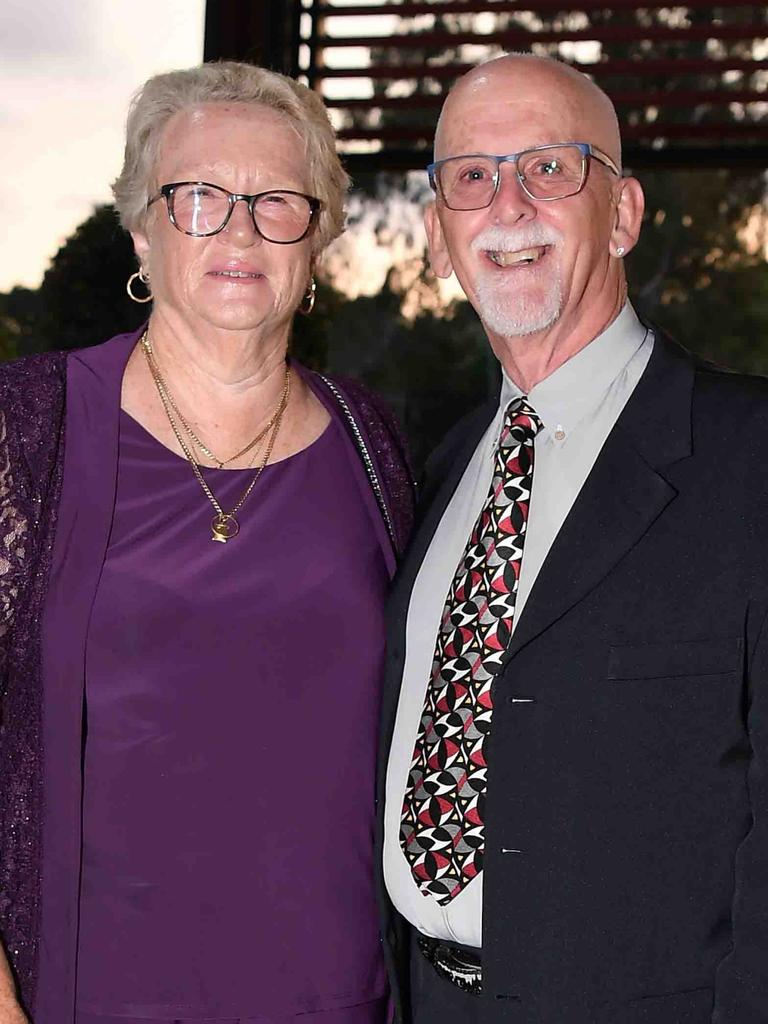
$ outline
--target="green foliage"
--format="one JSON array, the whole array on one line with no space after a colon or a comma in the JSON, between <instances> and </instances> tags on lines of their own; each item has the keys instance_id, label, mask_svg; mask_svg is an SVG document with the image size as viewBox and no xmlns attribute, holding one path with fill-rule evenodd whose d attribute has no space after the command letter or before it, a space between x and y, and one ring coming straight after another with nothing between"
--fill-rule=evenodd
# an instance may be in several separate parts
<instances>
[{"instance_id":1,"label":"green foliage","mask_svg":"<svg viewBox=\"0 0 768 1024\"><path fill-rule=\"evenodd\" d=\"M667 303L649 316L688 349L721 366L747 373L768 374L768 265L764 263L713 272L709 283L685 295L684 300Z\"/></svg>"},{"instance_id":2,"label":"green foliage","mask_svg":"<svg viewBox=\"0 0 768 1024\"><path fill-rule=\"evenodd\" d=\"M724 366L748 372L768 373L768 265L760 255L749 256L740 237L750 217L766 217L759 211L765 188L762 174L718 170L645 173L640 176L646 193L646 211L639 245L626 259L631 298L640 312L675 335L688 348Z\"/></svg>"},{"instance_id":3,"label":"green foliage","mask_svg":"<svg viewBox=\"0 0 768 1024\"><path fill-rule=\"evenodd\" d=\"M329 355L329 343L332 327L345 303L344 297L327 282L318 277L316 281L317 288L315 305L310 315L297 314L294 319L294 324L289 348L292 355L304 365L313 370L323 371L327 368Z\"/></svg>"},{"instance_id":4,"label":"green foliage","mask_svg":"<svg viewBox=\"0 0 768 1024\"><path fill-rule=\"evenodd\" d=\"M91 217L81 224L54 257L39 289L39 310L30 347L40 349L73 349L97 344L117 333L132 330L140 325L149 315L150 305L139 306L126 295L125 283L137 265L130 236L120 227L113 207L105 205L97 208Z\"/></svg>"},{"instance_id":5,"label":"green foliage","mask_svg":"<svg viewBox=\"0 0 768 1024\"><path fill-rule=\"evenodd\" d=\"M39 300L37 291L15 286L9 294L0 294L0 361L16 358L25 351L25 339L31 334L37 313Z\"/></svg>"},{"instance_id":6,"label":"green foliage","mask_svg":"<svg viewBox=\"0 0 768 1024\"><path fill-rule=\"evenodd\" d=\"M333 321L328 323L328 372L357 377L384 396L392 406L409 438L414 466L419 470L427 456L457 419L484 399L496 384L498 369L475 313L466 302L456 304L443 316L426 309L412 321L400 314L404 296L394 288L391 276L377 295L361 297L340 307Z\"/></svg>"},{"instance_id":7,"label":"green foliage","mask_svg":"<svg viewBox=\"0 0 768 1024\"><path fill-rule=\"evenodd\" d=\"M496 387L498 380L498 364L492 354L480 322L467 302L453 305L449 316L439 317L426 311L410 323L401 320L393 334L386 357L368 371L365 378L370 385L390 399L410 440L414 465L420 468L429 453L459 418L482 402Z\"/></svg>"}]
</instances>

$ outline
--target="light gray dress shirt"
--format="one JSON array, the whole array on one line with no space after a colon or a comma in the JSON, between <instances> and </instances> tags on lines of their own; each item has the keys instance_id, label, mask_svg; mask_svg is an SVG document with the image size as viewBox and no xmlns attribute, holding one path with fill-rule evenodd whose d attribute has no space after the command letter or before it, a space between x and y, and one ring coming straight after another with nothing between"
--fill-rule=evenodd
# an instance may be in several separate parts
<instances>
[{"instance_id":1,"label":"light gray dress shirt","mask_svg":"<svg viewBox=\"0 0 768 1024\"><path fill-rule=\"evenodd\" d=\"M498 411L472 457L434 535L414 585L408 610L404 672L387 772L385 821L384 872L388 892L397 910L423 934L480 948L482 944L482 872L445 906L420 891L400 846L399 833L402 804L433 658L439 622L452 579L490 487L495 452L508 402L521 395L520 389L504 374ZM646 367L654 342L627 302L618 317L599 336L531 390L527 398L543 422L535 440L533 488L515 614L515 626L545 558L618 417Z\"/></svg>"}]
</instances>

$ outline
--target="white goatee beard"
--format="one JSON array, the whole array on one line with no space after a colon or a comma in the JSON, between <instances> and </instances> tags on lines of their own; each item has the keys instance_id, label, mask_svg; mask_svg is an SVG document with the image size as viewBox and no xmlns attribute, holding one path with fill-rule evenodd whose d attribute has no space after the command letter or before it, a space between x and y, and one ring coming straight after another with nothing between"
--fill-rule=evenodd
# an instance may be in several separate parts
<instances>
[{"instance_id":1,"label":"white goatee beard","mask_svg":"<svg viewBox=\"0 0 768 1024\"><path fill-rule=\"evenodd\" d=\"M534 299L524 291L514 291L506 277L491 271L481 272L475 284L476 311L485 325L494 332L504 337L524 336L544 330L556 322L561 315L563 302L562 285L559 266L553 264L549 271L549 279L542 283L547 289L541 298ZM474 251L514 251L546 245L553 245L561 240L561 236L550 229L535 228L522 231L512 231L492 227L483 232L471 243Z\"/></svg>"},{"instance_id":2,"label":"white goatee beard","mask_svg":"<svg viewBox=\"0 0 768 1024\"><path fill-rule=\"evenodd\" d=\"M484 273L475 284L476 310L484 324L496 333L504 337L524 336L546 329L558 320L562 311L562 289L559 273L550 281L543 297L534 301L530 296L510 292L509 287L504 287L506 282L491 278Z\"/></svg>"}]
</instances>

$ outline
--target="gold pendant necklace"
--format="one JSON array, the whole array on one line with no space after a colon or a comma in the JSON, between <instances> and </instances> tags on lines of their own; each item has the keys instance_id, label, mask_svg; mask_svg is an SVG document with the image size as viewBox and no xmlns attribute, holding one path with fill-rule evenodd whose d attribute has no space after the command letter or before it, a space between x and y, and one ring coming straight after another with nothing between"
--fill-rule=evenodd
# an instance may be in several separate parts
<instances>
[{"instance_id":1,"label":"gold pendant necklace","mask_svg":"<svg viewBox=\"0 0 768 1024\"><path fill-rule=\"evenodd\" d=\"M222 508L205 479L171 411L175 410L181 421L186 424L155 362L147 330L140 340L155 385L167 418L179 445L205 495L212 505L216 513L211 522L212 540L221 543L226 543L238 535L240 526L236 516L249 496L270 458L290 395L290 370L286 363L284 386L280 401L267 426L239 455L244 454L253 448L269 433L264 454L252 480L231 510L227 512ZM227 463L221 463L204 448L187 427L187 431L204 453L221 467ZM234 456L226 462L232 461L239 456Z\"/></svg>"},{"instance_id":2,"label":"gold pendant necklace","mask_svg":"<svg viewBox=\"0 0 768 1024\"><path fill-rule=\"evenodd\" d=\"M225 543L239 534L239 524L233 513L219 513L211 520L212 536L212 540Z\"/></svg>"},{"instance_id":3,"label":"gold pendant necklace","mask_svg":"<svg viewBox=\"0 0 768 1024\"><path fill-rule=\"evenodd\" d=\"M200 439L182 413L174 399L160 370L154 359L154 355L147 330L141 340L142 346L149 362L155 383L159 385L173 413L178 419L191 441L206 457L216 464L216 467L221 469L245 455L260 443L273 426L277 410L265 426L252 440L236 453L224 460L219 459L205 443Z\"/></svg>"}]
</instances>

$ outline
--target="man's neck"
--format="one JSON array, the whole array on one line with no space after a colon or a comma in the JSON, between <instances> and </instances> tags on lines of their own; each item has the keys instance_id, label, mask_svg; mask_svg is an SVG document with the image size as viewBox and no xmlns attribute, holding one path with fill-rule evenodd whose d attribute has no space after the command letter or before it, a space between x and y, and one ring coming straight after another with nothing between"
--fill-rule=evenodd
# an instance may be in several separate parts
<instances>
[{"instance_id":1,"label":"man's neck","mask_svg":"<svg viewBox=\"0 0 768 1024\"><path fill-rule=\"evenodd\" d=\"M548 377L606 330L619 314L626 300L626 294L621 294L609 308L594 316L570 317L562 316L547 329L532 334L510 337L504 337L486 329L491 347L510 379L526 394L537 384Z\"/></svg>"}]
</instances>

